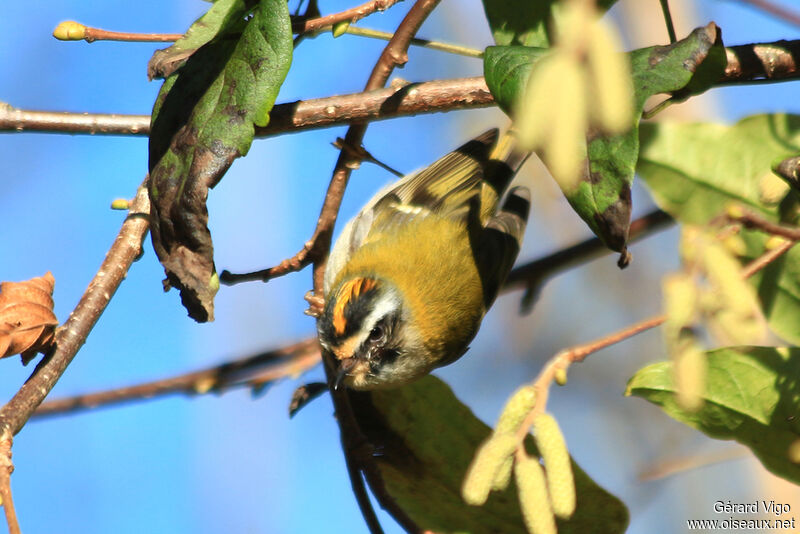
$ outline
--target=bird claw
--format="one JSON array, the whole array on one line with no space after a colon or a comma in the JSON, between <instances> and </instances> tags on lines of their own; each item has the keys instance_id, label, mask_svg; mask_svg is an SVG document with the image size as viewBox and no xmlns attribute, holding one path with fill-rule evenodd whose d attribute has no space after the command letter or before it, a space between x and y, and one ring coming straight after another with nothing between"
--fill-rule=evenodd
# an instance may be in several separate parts
<instances>
[{"instance_id":1,"label":"bird claw","mask_svg":"<svg viewBox=\"0 0 800 534\"><path fill-rule=\"evenodd\" d=\"M319 318L322 314L324 310L325 302L324 298L319 296L314 295L313 291L308 291L304 296L304 300L308 301L309 307L304 313L315 318Z\"/></svg>"}]
</instances>

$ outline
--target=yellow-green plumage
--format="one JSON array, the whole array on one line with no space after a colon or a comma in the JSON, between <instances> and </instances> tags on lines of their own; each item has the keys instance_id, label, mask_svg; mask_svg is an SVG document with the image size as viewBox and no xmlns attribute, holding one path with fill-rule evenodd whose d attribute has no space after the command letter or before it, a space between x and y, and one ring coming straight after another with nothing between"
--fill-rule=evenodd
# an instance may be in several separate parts
<instances>
[{"instance_id":1,"label":"yellow-green plumage","mask_svg":"<svg viewBox=\"0 0 800 534\"><path fill-rule=\"evenodd\" d=\"M423 218L409 221L402 232L391 233L381 232L370 233L364 245L356 251L337 277L334 286L353 277L377 277L394 283L408 302L410 314L429 353L428 359L439 359L463 350L475 331L484 313L483 288L472 254L468 236L463 223L434 215ZM439 236L452 235L454 239L420 243L420 236ZM450 273L458 272L460 276L434 276L438 272ZM393 251L404 250L403 259L397 258ZM406 292L401 289L412 287L416 290Z\"/></svg>"},{"instance_id":2,"label":"yellow-green plumage","mask_svg":"<svg viewBox=\"0 0 800 534\"><path fill-rule=\"evenodd\" d=\"M364 389L402 384L460 357L477 331L486 309L490 306L515 259L523 233L529 204L526 191L512 192L498 212L498 202L526 155L514 152L512 135L497 142L497 130L488 131L418 172L378 192L367 205L345 228L330 256L325 275L326 309L318 324L322 345L336 354L349 386ZM364 286L361 279L375 280L373 292L355 294L345 288ZM379 343L369 336L379 337L385 326L393 336Z\"/></svg>"}]
</instances>

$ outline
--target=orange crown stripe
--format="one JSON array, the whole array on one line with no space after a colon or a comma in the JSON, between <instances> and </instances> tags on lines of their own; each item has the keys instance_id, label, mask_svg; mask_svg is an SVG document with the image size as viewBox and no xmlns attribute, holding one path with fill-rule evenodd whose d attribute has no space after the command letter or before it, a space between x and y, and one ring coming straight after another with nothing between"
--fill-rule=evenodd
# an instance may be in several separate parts
<instances>
[{"instance_id":1,"label":"orange crown stripe","mask_svg":"<svg viewBox=\"0 0 800 534\"><path fill-rule=\"evenodd\" d=\"M370 278L362 278L358 277L348 281L343 284L339 291L339 296L333 311L333 324L336 334L340 335L344 333L346 328L346 321L344 314L346 307L363 292L367 292L377 286L377 281Z\"/></svg>"}]
</instances>

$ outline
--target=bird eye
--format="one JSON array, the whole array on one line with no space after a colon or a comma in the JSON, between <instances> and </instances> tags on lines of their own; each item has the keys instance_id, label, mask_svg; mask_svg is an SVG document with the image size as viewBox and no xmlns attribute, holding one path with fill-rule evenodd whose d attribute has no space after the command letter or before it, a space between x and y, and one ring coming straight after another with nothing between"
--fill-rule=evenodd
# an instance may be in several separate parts
<instances>
[{"instance_id":1,"label":"bird eye","mask_svg":"<svg viewBox=\"0 0 800 534\"><path fill-rule=\"evenodd\" d=\"M384 329L381 325L377 325L369 332L368 340L372 342L376 342L382 339L384 335Z\"/></svg>"}]
</instances>

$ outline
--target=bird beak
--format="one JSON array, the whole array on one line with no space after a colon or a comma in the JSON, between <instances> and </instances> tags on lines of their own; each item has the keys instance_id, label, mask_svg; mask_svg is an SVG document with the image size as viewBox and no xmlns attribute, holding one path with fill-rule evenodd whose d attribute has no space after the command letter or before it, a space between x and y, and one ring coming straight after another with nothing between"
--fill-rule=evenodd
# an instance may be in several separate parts
<instances>
[{"instance_id":1,"label":"bird beak","mask_svg":"<svg viewBox=\"0 0 800 534\"><path fill-rule=\"evenodd\" d=\"M357 359L352 357L348 357L350 358L345 358L339 361L339 369L336 376L334 383L334 390L338 390L344 379L355 366L357 363Z\"/></svg>"}]
</instances>

